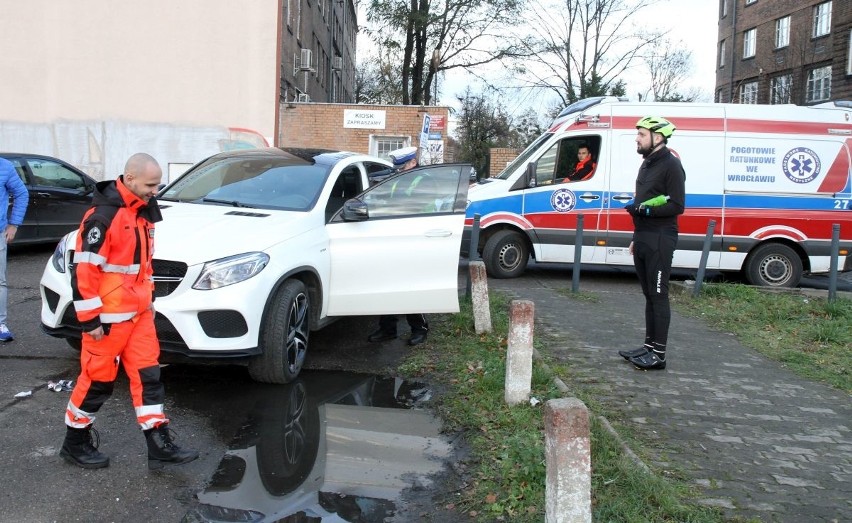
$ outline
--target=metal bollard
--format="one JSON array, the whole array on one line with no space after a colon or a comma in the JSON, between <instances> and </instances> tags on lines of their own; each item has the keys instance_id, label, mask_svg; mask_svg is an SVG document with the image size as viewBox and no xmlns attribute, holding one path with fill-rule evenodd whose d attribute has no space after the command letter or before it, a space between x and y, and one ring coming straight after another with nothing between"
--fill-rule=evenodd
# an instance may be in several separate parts
<instances>
[{"instance_id":1,"label":"metal bollard","mask_svg":"<svg viewBox=\"0 0 852 523\"><path fill-rule=\"evenodd\" d=\"M472 282L472 303L474 319L475 333L480 334L492 331L492 327L486 270L483 261L479 260L470 262L469 267L469 277Z\"/></svg>"},{"instance_id":2,"label":"metal bollard","mask_svg":"<svg viewBox=\"0 0 852 523\"><path fill-rule=\"evenodd\" d=\"M581 213L577 215L577 220L575 244L574 260L572 274L572 292L579 292L579 284L581 265L581 260L583 240L584 215Z\"/></svg>"},{"instance_id":3,"label":"metal bollard","mask_svg":"<svg viewBox=\"0 0 852 523\"><path fill-rule=\"evenodd\" d=\"M716 223L716 220L710 220L708 224L697 274L695 284L693 291L693 296L698 297L700 293L700 289L703 282L708 258Z\"/></svg>"},{"instance_id":4,"label":"metal bollard","mask_svg":"<svg viewBox=\"0 0 852 523\"><path fill-rule=\"evenodd\" d=\"M838 272L838 263L837 263L839 252L840 224L832 224L832 235L830 253L829 288L828 293L828 301L833 303L836 299Z\"/></svg>"},{"instance_id":5,"label":"metal bollard","mask_svg":"<svg viewBox=\"0 0 852 523\"><path fill-rule=\"evenodd\" d=\"M507 351L504 398L507 404L514 405L528 401L531 390L534 320L534 302L526 300L513 300L510 305L510 320Z\"/></svg>"},{"instance_id":6,"label":"metal bollard","mask_svg":"<svg viewBox=\"0 0 852 523\"><path fill-rule=\"evenodd\" d=\"M546 401L544 412L546 476L545 522L550 523L592 523L591 501L591 469L590 424L588 411L583 402L575 398L563 398Z\"/></svg>"}]
</instances>

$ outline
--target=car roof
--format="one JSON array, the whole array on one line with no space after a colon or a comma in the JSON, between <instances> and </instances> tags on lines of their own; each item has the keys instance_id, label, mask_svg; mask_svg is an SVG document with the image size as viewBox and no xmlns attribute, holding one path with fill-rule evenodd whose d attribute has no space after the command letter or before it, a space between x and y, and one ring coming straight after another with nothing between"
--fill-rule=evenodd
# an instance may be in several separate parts
<instances>
[{"instance_id":1,"label":"car roof","mask_svg":"<svg viewBox=\"0 0 852 523\"><path fill-rule=\"evenodd\" d=\"M353 152L316 148L276 147L270 147L268 148L245 149L223 152L213 156L218 159L233 158L259 158L271 156L292 156L313 163L328 165L332 165L345 158L361 155Z\"/></svg>"}]
</instances>

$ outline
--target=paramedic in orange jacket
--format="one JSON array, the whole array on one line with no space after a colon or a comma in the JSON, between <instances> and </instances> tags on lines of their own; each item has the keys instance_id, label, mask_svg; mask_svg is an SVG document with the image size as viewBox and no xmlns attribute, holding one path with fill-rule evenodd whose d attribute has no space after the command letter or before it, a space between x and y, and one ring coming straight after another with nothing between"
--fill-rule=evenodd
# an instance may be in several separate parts
<instances>
[{"instance_id":1,"label":"paramedic in orange jacket","mask_svg":"<svg viewBox=\"0 0 852 523\"><path fill-rule=\"evenodd\" d=\"M563 183L585 180L591 178L594 173L596 166L589 148L587 145L580 145L578 148L578 160L573 173L564 179Z\"/></svg>"},{"instance_id":2,"label":"paramedic in orange jacket","mask_svg":"<svg viewBox=\"0 0 852 523\"><path fill-rule=\"evenodd\" d=\"M97 438L92 435L95 414L112 393L120 361L129 379L131 395L138 423L146 436L149 468L159 468L166 463L183 463L196 459L199 452L180 448L174 444L163 409L164 387L160 381L159 346L154 326L152 253L154 242L154 223L162 219L155 195L162 180L162 171L155 159L145 153L136 153L128 159L123 175L117 180L98 182L92 205L83 218L77 237L73 261L72 288L75 309L82 328L81 372L68 403L65 418L67 432L60 454L66 461L84 468L101 468L109 466L109 458L97 450Z\"/></svg>"}]
</instances>

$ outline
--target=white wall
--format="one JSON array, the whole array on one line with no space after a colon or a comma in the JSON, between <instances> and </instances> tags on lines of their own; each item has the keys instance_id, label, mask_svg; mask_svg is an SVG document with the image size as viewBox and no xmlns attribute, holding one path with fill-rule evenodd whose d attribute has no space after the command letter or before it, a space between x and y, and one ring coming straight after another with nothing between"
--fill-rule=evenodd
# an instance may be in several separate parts
<instances>
[{"instance_id":1,"label":"white wall","mask_svg":"<svg viewBox=\"0 0 852 523\"><path fill-rule=\"evenodd\" d=\"M247 128L267 137L274 135L275 109L278 99L277 30L278 0L70 0L0 0L3 28L0 32L0 117L3 121L51 123L60 120L141 122ZM1 141L0 149L8 150Z\"/></svg>"}]
</instances>

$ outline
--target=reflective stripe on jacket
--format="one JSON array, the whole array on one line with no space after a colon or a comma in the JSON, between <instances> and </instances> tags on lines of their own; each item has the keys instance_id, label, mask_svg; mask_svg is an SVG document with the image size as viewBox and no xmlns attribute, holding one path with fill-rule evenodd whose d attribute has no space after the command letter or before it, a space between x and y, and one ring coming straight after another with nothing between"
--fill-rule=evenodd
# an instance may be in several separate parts
<instances>
[{"instance_id":1,"label":"reflective stripe on jacket","mask_svg":"<svg viewBox=\"0 0 852 523\"><path fill-rule=\"evenodd\" d=\"M161 219L156 200L152 198L148 204L129 190L121 177L117 180L98 183L92 207L85 214L78 233L73 261L75 269L72 275L72 289L75 309L84 332L91 331L103 323L116 323L129 320L149 307L153 299L152 254L155 222Z\"/></svg>"}]
</instances>

